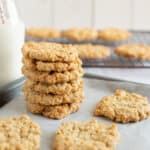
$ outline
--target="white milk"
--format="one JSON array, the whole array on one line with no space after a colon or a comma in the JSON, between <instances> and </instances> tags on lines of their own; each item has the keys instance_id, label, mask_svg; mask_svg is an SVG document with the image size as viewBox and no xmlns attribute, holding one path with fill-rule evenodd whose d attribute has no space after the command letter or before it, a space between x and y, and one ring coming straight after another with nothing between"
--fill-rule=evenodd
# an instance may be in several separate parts
<instances>
[{"instance_id":1,"label":"white milk","mask_svg":"<svg viewBox=\"0 0 150 150\"><path fill-rule=\"evenodd\" d=\"M5 24L0 24L0 87L20 77L21 77L21 48L24 42L24 34L25 28L23 23L19 20L15 6L13 2L13 1L8 0L7 5L7 16L8 18Z\"/></svg>"}]
</instances>

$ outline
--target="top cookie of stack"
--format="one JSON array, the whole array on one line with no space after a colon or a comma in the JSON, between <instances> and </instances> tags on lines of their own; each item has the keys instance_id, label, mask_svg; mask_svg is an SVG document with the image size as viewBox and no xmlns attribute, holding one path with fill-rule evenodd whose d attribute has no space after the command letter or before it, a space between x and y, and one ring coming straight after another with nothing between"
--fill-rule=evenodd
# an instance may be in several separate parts
<instances>
[{"instance_id":1,"label":"top cookie of stack","mask_svg":"<svg viewBox=\"0 0 150 150\"><path fill-rule=\"evenodd\" d=\"M72 47L72 45L59 44L55 43L43 42L36 43L38 42L28 42L26 43L25 43L22 49L22 54L23 52L24 57L27 57L31 59L35 59L41 61L58 62L74 62L78 57L77 51Z\"/></svg>"},{"instance_id":2,"label":"top cookie of stack","mask_svg":"<svg viewBox=\"0 0 150 150\"><path fill-rule=\"evenodd\" d=\"M23 57L22 61L24 65L22 69L23 74L29 79L26 81L23 89L25 97L27 101L27 106L30 111L34 113L38 113L48 117L58 119L64 117L70 113L78 110L81 102L83 98L83 83L81 79L79 79L83 76L83 71L81 67L82 63L78 56L76 49L70 45L66 45L53 43L43 42L38 43L34 42L28 42L24 44L22 49Z\"/></svg>"}]
</instances>

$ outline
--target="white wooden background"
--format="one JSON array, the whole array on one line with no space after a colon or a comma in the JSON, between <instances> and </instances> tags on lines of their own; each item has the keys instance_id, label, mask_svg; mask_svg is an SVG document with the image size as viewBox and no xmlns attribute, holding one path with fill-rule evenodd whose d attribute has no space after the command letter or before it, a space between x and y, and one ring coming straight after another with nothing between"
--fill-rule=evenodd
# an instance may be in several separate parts
<instances>
[{"instance_id":1,"label":"white wooden background","mask_svg":"<svg viewBox=\"0 0 150 150\"><path fill-rule=\"evenodd\" d=\"M21 17L24 21L27 27L36 26L46 26L59 28L78 27L92 27L96 28L111 27L118 27L131 29L135 29L150 30L150 0L16 0L16 4Z\"/></svg>"}]
</instances>

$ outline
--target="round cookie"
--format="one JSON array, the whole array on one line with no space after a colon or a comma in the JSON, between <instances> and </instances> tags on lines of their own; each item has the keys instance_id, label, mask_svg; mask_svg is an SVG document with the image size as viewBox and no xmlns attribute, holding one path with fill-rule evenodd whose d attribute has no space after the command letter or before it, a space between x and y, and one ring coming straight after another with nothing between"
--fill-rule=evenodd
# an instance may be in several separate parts
<instances>
[{"instance_id":1,"label":"round cookie","mask_svg":"<svg viewBox=\"0 0 150 150\"><path fill-rule=\"evenodd\" d=\"M64 72L59 72L61 73L57 72L50 73L48 72L40 72L35 70L31 70L24 67L22 69L22 73L28 78L31 80L36 81L38 81L44 83L52 84L59 83L69 82L73 80L77 80L79 78L83 75L83 70L80 68L77 70L68 71Z\"/></svg>"},{"instance_id":2,"label":"round cookie","mask_svg":"<svg viewBox=\"0 0 150 150\"><path fill-rule=\"evenodd\" d=\"M40 38L44 38L42 39L49 38L59 38L60 36L60 31L56 29L48 28L30 28L26 30L26 35L33 37Z\"/></svg>"},{"instance_id":3,"label":"round cookie","mask_svg":"<svg viewBox=\"0 0 150 150\"><path fill-rule=\"evenodd\" d=\"M80 123L71 121L62 123L61 128L56 131L52 149L59 150L111 150L115 149L116 146L120 139L120 134L118 130L116 125L106 125L98 123L97 121L93 119L89 122Z\"/></svg>"},{"instance_id":4,"label":"round cookie","mask_svg":"<svg viewBox=\"0 0 150 150\"><path fill-rule=\"evenodd\" d=\"M29 69L43 71L52 72L50 71L62 72L72 70L77 70L80 66L81 68L82 63L80 59L78 59L74 62L67 63L59 62L47 62L39 61L32 59L27 58L23 58L22 61L23 62L25 67Z\"/></svg>"},{"instance_id":5,"label":"round cookie","mask_svg":"<svg viewBox=\"0 0 150 150\"><path fill-rule=\"evenodd\" d=\"M99 31L98 35L99 39L102 39L108 41L113 41L111 42L115 41L113 42L118 41L122 41L127 40L131 37L131 33L125 30L116 28L106 28L108 29L104 29L100 31Z\"/></svg>"},{"instance_id":6,"label":"round cookie","mask_svg":"<svg viewBox=\"0 0 150 150\"><path fill-rule=\"evenodd\" d=\"M40 137L41 133L39 125L31 120L28 116L24 115L20 115L22 116L18 116L4 119L0 119L0 150L29 150L33 149L34 150L38 150L40 147Z\"/></svg>"},{"instance_id":7,"label":"round cookie","mask_svg":"<svg viewBox=\"0 0 150 150\"><path fill-rule=\"evenodd\" d=\"M98 34L96 30L95 29L85 28L73 28L65 30L62 32L62 36L63 36L71 40L80 41L87 40L91 40L96 39Z\"/></svg>"},{"instance_id":8,"label":"round cookie","mask_svg":"<svg viewBox=\"0 0 150 150\"><path fill-rule=\"evenodd\" d=\"M115 53L121 56L124 56L134 58L145 60L146 59L150 59L150 46L141 44L126 44L128 45L123 45L119 46L115 49Z\"/></svg>"},{"instance_id":9,"label":"round cookie","mask_svg":"<svg viewBox=\"0 0 150 150\"><path fill-rule=\"evenodd\" d=\"M95 116L103 116L108 118L114 121L123 123L134 122L140 121L140 120L148 118L150 115L150 105L146 97L144 97L138 94L132 93L127 92L123 90L116 90L115 94L111 96L104 97L96 107L94 113Z\"/></svg>"},{"instance_id":10,"label":"round cookie","mask_svg":"<svg viewBox=\"0 0 150 150\"><path fill-rule=\"evenodd\" d=\"M29 80L26 81L24 85L25 90L26 89L30 89L36 92L37 92L45 94L51 94L62 95L72 93L79 90L79 89L83 88L83 81L81 79L77 79L79 80L76 80L69 82L61 84L57 83L59 84L47 84L36 82Z\"/></svg>"},{"instance_id":11,"label":"round cookie","mask_svg":"<svg viewBox=\"0 0 150 150\"><path fill-rule=\"evenodd\" d=\"M78 59L78 54L76 50L72 45L52 43L46 42L26 42L23 47L22 50L23 55L28 58L33 59L44 61L57 62L73 62Z\"/></svg>"},{"instance_id":12,"label":"round cookie","mask_svg":"<svg viewBox=\"0 0 150 150\"><path fill-rule=\"evenodd\" d=\"M39 93L34 91L30 89L25 89L25 88L23 89L25 98L27 101L27 102L36 104L47 105L57 105L69 103L73 103L80 102L82 101L84 96L83 93L83 89L79 89L78 91L72 93L61 95L45 94Z\"/></svg>"},{"instance_id":13,"label":"round cookie","mask_svg":"<svg viewBox=\"0 0 150 150\"><path fill-rule=\"evenodd\" d=\"M31 103L27 103L27 107L29 111L36 114L40 114L46 117L54 119L59 119L63 118L72 113L77 112L75 111L79 110L81 103L80 103L64 104L56 106L48 106L37 104Z\"/></svg>"},{"instance_id":14,"label":"round cookie","mask_svg":"<svg viewBox=\"0 0 150 150\"><path fill-rule=\"evenodd\" d=\"M110 56L110 49L108 47L100 45L84 44L80 44L76 45L72 45L77 49L79 56L79 57L84 58L105 58Z\"/></svg>"}]
</instances>

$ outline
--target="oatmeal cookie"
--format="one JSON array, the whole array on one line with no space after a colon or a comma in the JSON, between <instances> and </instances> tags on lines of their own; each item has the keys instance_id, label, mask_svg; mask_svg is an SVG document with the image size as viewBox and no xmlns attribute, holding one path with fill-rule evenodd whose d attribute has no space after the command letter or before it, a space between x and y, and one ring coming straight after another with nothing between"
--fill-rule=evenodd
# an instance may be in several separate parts
<instances>
[{"instance_id":1,"label":"oatmeal cookie","mask_svg":"<svg viewBox=\"0 0 150 150\"><path fill-rule=\"evenodd\" d=\"M39 125L31 120L28 116L24 115L21 116L13 117L5 119L0 119L0 150L24 150L22 149L29 150L38 150L40 147L40 135L41 133Z\"/></svg>"},{"instance_id":2,"label":"oatmeal cookie","mask_svg":"<svg viewBox=\"0 0 150 150\"><path fill-rule=\"evenodd\" d=\"M134 58L145 60L146 59L150 59L150 46L141 44L128 44L126 45L122 45L120 46L115 49L115 53L121 56L124 56Z\"/></svg>"},{"instance_id":3,"label":"oatmeal cookie","mask_svg":"<svg viewBox=\"0 0 150 150\"><path fill-rule=\"evenodd\" d=\"M75 45L73 46L77 49L79 56L79 57L84 58L105 58L110 56L110 49L108 47L100 45L84 44L77 44L79 45Z\"/></svg>"},{"instance_id":4,"label":"oatmeal cookie","mask_svg":"<svg viewBox=\"0 0 150 150\"><path fill-rule=\"evenodd\" d=\"M77 50L71 45L67 44L61 44L45 42L26 42L23 47L22 50L23 55L28 58L33 59L44 61L57 62L75 62L73 61L77 60L78 56Z\"/></svg>"},{"instance_id":5,"label":"oatmeal cookie","mask_svg":"<svg viewBox=\"0 0 150 150\"><path fill-rule=\"evenodd\" d=\"M27 103L27 107L29 111L36 114L40 114L46 117L54 119L59 119L63 118L72 113L77 112L75 111L79 110L81 103L64 104L60 105L52 106L48 106L37 104L31 103Z\"/></svg>"},{"instance_id":6,"label":"oatmeal cookie","mask_svg":"<svg viewBox=\"0 0 150 150\"><path fill-rule=\"evenodd\" d=\"M34 59L25 58L25 56L22 60L22 61L24 64L26 68L30 69L34 70L33 69L41 71L53 72L51 71L62 72L72 70L77 70L80 66L81 68L82 63L80 59L79 58L74 62L67 63L61 62L48 62L38 61Z\"/></svg>"},{"instance_id":7,"label":"oatmeal cookie","mask_svg":"<svg viewBox=\"0 0 150 150\"><path fill-rule=\"evenodd\" d=\"M120 139L120 134L118 130L116 125L106 125L98 123L95 119L94 119L89 122L82 123L74 122L63 122L60 128L55 134L55 138L53 144L53 149L56 150L113 150L116 146Z\"/></svg>"},{"instance_id":8,"label":"oatmeal cookie","mask_svg":"<svg viewBox=\"0 0 150 150\"><path fill-rule=\"evenodd\" d=\"M117 41L122 41L127 40L131 37L131 33L125 30L116 28L106 28L108 29L104 29L100 31L99 32L98 37L101 39L114 42Z\"/></svg>"},{"instance_id":9,"label":"oatmeal cookie","mask_svg":"<svg viewBox=\"0 0 150 150\"><path fill-rule=\"evenodd\" d=\"M69 103L73 103L80 102L82 101L84 96L83 94L83 90L81 89L78 90L78 91L71 93L62 95L46 94L39 93L34 91L30 89L23 88L24 95L27 102L36 104L47 105L57 105Z\"/></svg>"},{"instance_id":10,"label":"oatmeal cookie","mask_svg":"<svg viewBox=\"0 0 150 150\"><path fill-rule=\"evenodd\" d=\"M43 28L45 27L41 28L30 28L26 30L26 35L33 37L40 38L44 38L42 39L49 38L59 38L60 36L60 31L56 29L48 28Z\"/></svg>"},{"instance_id":11,"label":"oatmeal cookie","mask_svg":"<svg viewBox=\"0 0 150 150\"><path fill-rule=\"evenodd\" d=\"M140 121L140 120L148 118L150 115L150 105L146 97L140 95L135 93L130 93L123 90L116 90L115 94L111 96L104 97L96 107L94 113L94 115L99 116L103 116L108 118L114 121L123 123L134 122Z\"/></svg>"},{"instance_id":12,"label":"oatmeal cookie","mask_svg":"<svg viewBox=\"0 0 150 150\"><path fill-rule=\"evenodd\" d=\"M72 28L70 29L65 30L62 32L62 36L63 36L69 39L77 41L90 40L96 39L98 34L96 30L95 29L85 28Z\"/></svg>"},{"instance_id":13,"label":"oatmeal cookie","mask_svg":"<svg viewBox=\"0 0 150 150\"><path fill-rule=\"evenodd\" d=\"M60 83L56 84L47 84L36 82L29 80L26 81L24 85L24 88L27 89L32 89L33 91L45 94L51 94L62 95L71 93L77 91L82 88L83 88L83 81L80 79L76 80L73 81L69 82L68 82L61 84Z\"/></svg>"},{"instance_id":14,"label":"oatmeal cookie","mask_svg":"<svg viewBox=\"0 0 150 150\"><path fill-rule=\"evenodd\" d=\"M54 84L59 83L69 82L73 80L77 80L79 78L83 76L83 69L79 68L78 70L75 70L63 72L58 73L60 72L51 72L53 73L46 72L42 72L35 70L31 70L24 67L22 69L22 73L28 78L33 81L38 81L42 83Z\"/></svg>"}]
</instances>

